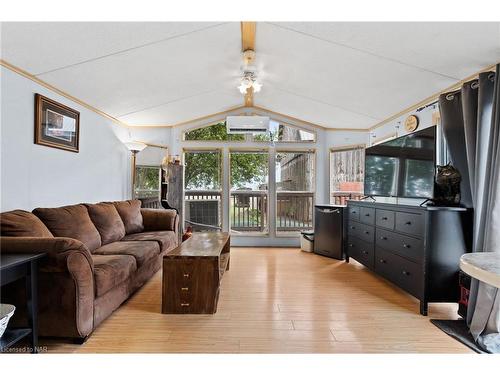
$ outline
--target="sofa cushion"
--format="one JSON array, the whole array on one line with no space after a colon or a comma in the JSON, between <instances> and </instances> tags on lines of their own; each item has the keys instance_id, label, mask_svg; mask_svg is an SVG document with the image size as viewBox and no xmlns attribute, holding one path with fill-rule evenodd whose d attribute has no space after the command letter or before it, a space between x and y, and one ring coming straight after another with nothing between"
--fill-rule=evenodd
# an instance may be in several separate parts
<instances>
[{"instance_id":1,"label":"sofa cushion","mask_svg":"<svg viewBox=\"0 0 500 375\"><path fill-rule=\"evenodd\" d=\"M91 220L86 206L82 204L67 206L56 208L36 208L33 212L47 227L55 237L67 237L79 240L86 245L91 252L101 246L101 238L97 229Z\"/></svg>"},{"instance_id":2,"label":"sofa cushion","mask_svg":"<svg viewBox=\"0 0 500 375\"><path fill-rule=\"evenodd\" d=\"M103 245L120 240L125 236L125 226L114 204L103 202L104 203L90 204L86 205L88 209L89 216L99 232L101 237L101 242Z\"/></svg>"},{"instance_id":3,"label":"sofa cushion","mask_svg":"<svg viewBox=\"0 0 500 375\"><path fill-rule=\"evenodd\" d=\"M129 234L141 232L144 228L142 215L140 210L141 208L141 200L129 200L127 201L121 201L113 202L124 224L126 234Z\"/></svg>"},{"instance_id":4,"label":"sofa cushion","mask_svg":"<svg viewBox=\"0 0 500 375\"><path fill-rule=\"evenodd\" d=\"M53 235L40 219L32 213L21 210L15 210L13 211L5 212L0 214L1 236L16 237L40 237L51 238Z\"/></svg>"},{"instance_id":5,"label":"sofa cushion","mask_svg":"<svg viewBox=\"0 0 500 375\"><path fill-rule=\"evenodd\" d=\"M176 247L177 245L178 238L176 233L172 231L152 231L146 232L138 233L127 235L121 241L156 241L161 247L161 252L169 251Z\"/></svg>"},{"instance_id":6,"label":"sofa cushion","mask_svg":"<svg viewBox=\"0 0 500 375\"><path fill-rule=\"evenodd\" d=\"M92 256L94 263L94 271L95 289L96 297L100 297L113 288L128 279L137 269L135 258L130 255L101 255L93 254Z\"/></svg>"},{"instance_id":7,"label":"sofa cushion","mask_svg":"<svg viewBox=\"0 0 500 375\"><path fill-rule=\"evenodd\" d=\"M160 246L156 241L121 241L119 242L114 242L103 246L95 250L93 254L108 255L130 255L134 257L138 268L139 268L146 262L160 255Z\"/></svg>"}]
</instances>

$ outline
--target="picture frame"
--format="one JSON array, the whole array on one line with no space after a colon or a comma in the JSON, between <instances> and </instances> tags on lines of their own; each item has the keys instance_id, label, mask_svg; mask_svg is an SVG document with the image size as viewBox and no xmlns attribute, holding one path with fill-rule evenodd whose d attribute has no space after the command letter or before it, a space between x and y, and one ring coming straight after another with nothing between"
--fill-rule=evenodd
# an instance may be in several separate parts
<instances>
[{"instance_id":1,"label":"picture frame","mask_svg":"<svg viewBox=\"0 0 500 375\"><path fill-rule=\"evenodd\" d=\"M35 144L51 147L78 153L79 151L79 124L80 112L37 93L35 96Z\"/></svg>"}]
</instances>

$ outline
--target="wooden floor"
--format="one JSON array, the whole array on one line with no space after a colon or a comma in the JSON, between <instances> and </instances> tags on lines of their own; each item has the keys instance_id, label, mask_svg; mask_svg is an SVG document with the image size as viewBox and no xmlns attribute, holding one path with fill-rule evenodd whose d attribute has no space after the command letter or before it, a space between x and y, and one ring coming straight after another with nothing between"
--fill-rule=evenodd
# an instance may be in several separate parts
<instances>
[{"instance_id":1,"label":"wooden floor","mask_svg":"<svg viewBox=\"0 0 500 375\"><path fill-rule=\"evenodd\" d=\"M161 299L161 271L98 328L84 345L76 345L58 341L41 340L41 345L48 345L48 352L105 353L137 352L188 353L389 353L397 352L468 353L468 349L436 328L429 322L429 318L456 318L456 304L431 304L428 317L419 316L417 300L364 268L354 261L350 264L292 249L262 248L232 248L231 253L231 269L224 275L217 314L213 315L164 315L160 313Z\"/></svg>"}]
</instances>

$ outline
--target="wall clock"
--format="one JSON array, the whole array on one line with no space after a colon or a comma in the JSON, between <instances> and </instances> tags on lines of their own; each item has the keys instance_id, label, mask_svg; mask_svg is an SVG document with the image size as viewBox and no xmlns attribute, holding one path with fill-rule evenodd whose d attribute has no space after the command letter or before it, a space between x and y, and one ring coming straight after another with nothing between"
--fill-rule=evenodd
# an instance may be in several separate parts
<instances>
[{"instance_id":1,"label":"wall clock","mask_svg":"<svg viewBox=\"0 0 500 375\"><path fill-rule=\"evenodd\" d=\"M419 121L418 117L414 115L411 115L407 117L404 124L406 131L411 132L412 132L417 129L418 125L419 125Z\"/></svg>"}]
</instances>

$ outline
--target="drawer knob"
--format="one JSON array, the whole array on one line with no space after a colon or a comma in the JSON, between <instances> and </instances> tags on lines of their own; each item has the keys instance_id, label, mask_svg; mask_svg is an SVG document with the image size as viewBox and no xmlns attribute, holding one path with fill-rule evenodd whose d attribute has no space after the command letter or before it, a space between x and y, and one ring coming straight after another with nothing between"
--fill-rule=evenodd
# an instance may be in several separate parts
<instances>
[{"instance_id":1,"label":"drawer knob","mask_svg":"<svg viewBox=\"0 0 500 375\"><path fill-rule=\"evenodd\" d=\"M410 248L411 246L405 243L403 243L403 247L406 248Z\"/></svg>"},{"instance_id":2,"label":"drawer knob","mask_svg":"<svg viewBox=\"0 0 500 375\"><path fill-rule=\"evenodd\" d=\"M351 243L350 242L348 246L350 247L353 247L353 244Z\"/></svg>"},{"instance_id":3,"label":"drawer knob","mask_svg":"<svg viewBox=\"0 0 500 375\"><path fill-rule=\"evenodd\" d=\"M408 276L411 274L407 271L403 270L402 273L403 275Z\"/></svg>"},{"instance_id":4,"label":"drawer knob","mask_svg":"<svg viewBox=\"0 0 500 375\"><path fill-rule=\"evenodd\" d=\"M365 216L368 217L371 215L368 213L366 213Z\"/></svg>"},{"instance_id":5,"label":"drawer knob","mask_svg":"<svg viewBox=\"0 0 500 375\"><path fill-rule=\"evenodd\" d=\"M355 226L352 226L349 228L354 229L355 229Z\"/></svg>"},{"instance_id":6,"label":"drawer knob","mask_svg":"<svg viewBox=\"0 0 500 375\"><path fill-rule=\"evenodd\" d=\"M183 307L187 307L191 304L187 303L181 303L180 306Z\"/></svg>"},{"instance_id":7,"label":"drawer knob","mask_svg":"<svg viewBox=\"0 0 500 375\"><path fill-rule=\"evenodd\" d=\"M405 221L405 225L410 225L413 223L411 221L407 221L406 223Z\"/></svg>"},{"instance_id":8,"label":"drawer knob","mask_svg":"<svg viewBox=\"0 0 500 375\"><path fill-rule=\"evenodd\" d=\"M384 264L387 262L383 259L380 259L379 262Z\"/></svg>"},{"instance_id":9,"label":"drawer knob","mask_svg":"<svg viewBox=\"0 0 500 375\"><path fill-rule=\"evenodd\" d=\"M352 211L350 212L354 214L358 213L354 210Z\"/></svg>"},{"instance_id":10,"label":"drawer knob","mask_svg":"<svg viewBox=\"0 0 500 375\"><path fill-rule=\"evenodd\" d=\"M187 287L183 287L182 286L181 291L187 291L190 289Z\"/></svg>"},{"instance_id":11,"label":"drawer knob","mask_svg":"<svg viewBox=\"0 0 500 375\"><path fill-rule=\"evenodd\" d=\"M389 217L382 217L381 220L385 220L384 221L389 219L387 218Z\"/></svg>"},{"instance_id":12,"label":"drawer knob","mask_svg":"<svg viewBox=\"0 0 500 375\"><path fill-rule=\"evenodd\" d=\"M189 273L185 273L184 272L183 277L188 278L190 276Z\"/></svg>"},{"instance_id":13,"label":"drawer knob","mask_svg":"<svg viewBox=\"0 0 500 375\"><path fill-rule=\"evenodd\" d=\"M383 240L387 240L387 237L383 236L381 236L380 239Z\"/></svg>"},{"instance_id":14,"label":"drawer knob","mask_svg":"<svg viewBox=\"0 0 500 375\"><path fill-rule=\"evenodd\" d=\"M366 234L370 234L370 232L368 231L363 232Z\"/></svg>"},{"instance_id":15,"label":"drawer knob","mask_svg":"<svg viewBox=\"0 0 500 375\"><path fill-rule=\"evenodd\" d=\"M362 252L363 254L368 255L369 254L368 251L363 250Z\"/></svg>"}]
</instances>

